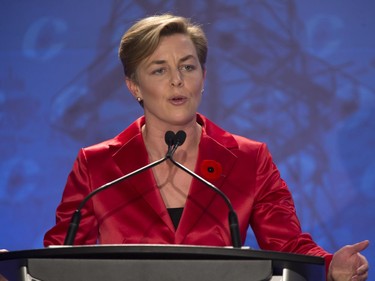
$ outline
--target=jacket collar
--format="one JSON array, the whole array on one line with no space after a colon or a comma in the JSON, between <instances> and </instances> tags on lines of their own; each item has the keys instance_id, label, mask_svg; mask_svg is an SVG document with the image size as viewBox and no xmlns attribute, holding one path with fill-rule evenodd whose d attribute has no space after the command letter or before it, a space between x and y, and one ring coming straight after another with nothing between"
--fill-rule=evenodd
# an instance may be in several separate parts
<instances>
[{"instance_id":1,"label":"jacket collar","mask_svg":"<svg viewBox=\"0 0 375 281\"><path fill-rule=\"evenodd\" d=\"M202 127L202 134L199 146L199 151L195 173L203 177L201 170L201 165L204 160L212 160L220 164L222 168L222 173L217 179L209 181L215 186L220 189L225 181L235 163L237 158L232 151L238 149L238 144L232 135L220 128L201 114L197 114L197 121ZM141 129L145 122L144 116L142 116L116 137L113 140L110 144L110 148L113 152L113 159L124 175L140 168L148 164L149 159L141 133ZM182 241L190 229L201 216L216 194L213 190L199 180L193 179L184 211L179 226L176 233L176 242ZM141 177L135 176L128 179L129 186L133 186L143 197L165 223L174 231L174 227L170 219L150 168L146 171L142 172Z\"/></svg>"}]
</instances>

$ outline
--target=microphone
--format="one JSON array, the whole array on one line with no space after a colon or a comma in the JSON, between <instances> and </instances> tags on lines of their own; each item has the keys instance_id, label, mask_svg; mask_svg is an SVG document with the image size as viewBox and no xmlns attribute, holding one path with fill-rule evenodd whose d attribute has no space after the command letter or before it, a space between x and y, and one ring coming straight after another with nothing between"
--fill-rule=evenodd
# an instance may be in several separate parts
<instances>
[{"instance_id":1,"label":"microphone","mask_svg":"<svg viewBox=\"0 0 375 281\"><path fill-rule=\"evenodd\" d=\"M171 153L172 148L175 142L175 133L171 131L167 131L165 134L165 141L168 146L168 150L166 154L166 157L170 158L169 157L169 156Z\"/></svg>"},{"instance_id":2,"label":"microphone","mask_svg":"<svg viewBox=\"0 0 375 281\"><path fill-rule=\"evenodd\" d=\"M227 205L229 210L228 219L232 242L232 246L235 248L241 248L242 244L240 234L238 219L237 215L228 197L218 188L211 183L206 180L184 166L178 162L174 160L173 156L178 146L182 145L186 138L186 133L183 131L178 131L175 137L174 144L170 152L166 157L170 159L172 163L180 168L195 178L199 180L205 184L215 192L220 195ZM169 143L168 144L169 147Z\"/></svg>"},{"instance_id":3,"label":"microphone","mask_svg":"<svg viewBox=\"0 0 375 281\"><path fill-rule=\"evenodd\" d=\"M169 158L171 159L175 152L178 147L183 144L186 138L186 134L185 132L180 130L180 131L177 132L177 134L172 133L174 132L168 131L167 133L169 132L173 134L173 140L172 139L173 146L169 152L168 154L167 152L167 158ZM172 135L170 136L171 138L172 136Z\"/></svg>"},{"instance_id":4,"label":"microphone","mask_svg":"<svg viewBox=\"0 0 375 281\"><path fill-rule=\"evenodd\" d=\"M171 131L167 131L165 135L165 141L168 146L168 150L165 157L162 158L147 165L116 179L101 186L90 193L83 199L78 207L73 214L71 220L64 242L64 245L73 245L76 234L79 227L80 222L81 218L81 211L84 206L88 200L98 193L122 181L142 172L153 167L158 165L163 162L169 158L171 153L173 154L177 147L183 143L185 139L179 140L180 144L175 143L175 138L176 140L175 134ZM185 136L186 139L186 133Z\"/></svg>"}]
</instances>

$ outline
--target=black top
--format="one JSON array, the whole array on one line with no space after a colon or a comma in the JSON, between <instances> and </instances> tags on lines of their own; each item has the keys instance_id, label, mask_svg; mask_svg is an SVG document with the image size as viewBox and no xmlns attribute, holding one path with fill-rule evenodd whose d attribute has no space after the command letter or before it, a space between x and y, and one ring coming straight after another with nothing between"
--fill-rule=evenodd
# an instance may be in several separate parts
<instances>
[{"instance_id":1,"label":"black top","mask_svg":"<svg viewBox=\"0 0 375 281\"><path fill-rule=\"evenodd\" d=\"M174 225L174 226L176 230L178 226L182 215L183 209L184 208L169 208L167 209L171 219Z\"/></svg>"}]
</instances>

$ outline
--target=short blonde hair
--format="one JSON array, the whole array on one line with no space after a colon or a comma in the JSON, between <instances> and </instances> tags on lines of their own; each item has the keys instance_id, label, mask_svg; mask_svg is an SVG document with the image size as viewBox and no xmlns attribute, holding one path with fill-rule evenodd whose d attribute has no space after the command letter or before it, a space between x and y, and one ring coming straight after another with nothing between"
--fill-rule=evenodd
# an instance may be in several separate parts
<instances>
[{"instance_id":1,"label":"short blonde hair","mask_svg":"<svg viewBox=\"0 0 375 281\"><path fill-rule=\"evenodd\" d=\"M200 26L192 23L186 18L169 14L164 14L144 18L134 24L122 37L119 49L119 57L122 63L125 75L127 77L133 80L136 80L136 70L140 63L154 52L160 41L161 37L176 34L176 33L188 35L192 41L196 49L198 58L202 69L204 69L206 61L208 49L206 36Z\"/></svg>"}]
</instances>

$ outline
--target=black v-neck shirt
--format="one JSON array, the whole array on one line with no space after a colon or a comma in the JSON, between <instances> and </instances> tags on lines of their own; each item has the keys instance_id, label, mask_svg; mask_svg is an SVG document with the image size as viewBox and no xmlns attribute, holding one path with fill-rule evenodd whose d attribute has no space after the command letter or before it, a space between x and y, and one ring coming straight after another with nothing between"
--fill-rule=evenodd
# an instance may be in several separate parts
<instances>
[{"instance_id":1,"label":"black v-neck shirt","mask_svg":"<svg viewBox=\"0 0 375 281\"><path fill-rule=\"evenodd\" d=\"M182 215L183 211L184 208L168 208L167 210L175 228L176 229L177 229Z\"/></svg>"}]
</instances>

